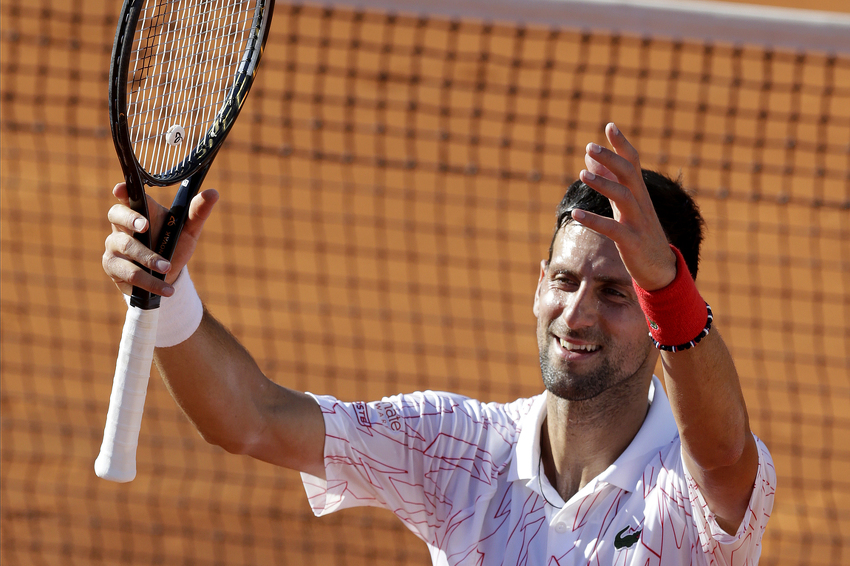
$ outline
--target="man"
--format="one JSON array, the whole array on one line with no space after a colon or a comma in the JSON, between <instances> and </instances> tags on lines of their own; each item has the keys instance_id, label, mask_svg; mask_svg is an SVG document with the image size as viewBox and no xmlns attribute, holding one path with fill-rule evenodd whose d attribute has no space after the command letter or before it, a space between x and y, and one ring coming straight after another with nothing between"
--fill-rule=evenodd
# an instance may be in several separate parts
<instances>
[{"instance_id":1,"label":"man","mask_svg":"<svg viewBox=\"0 0 850 566\"><path fill-rule=\"evenodd\" d=\"M236 340L202 309L184 267L218 196L211 190L196 197L181 243L170 266L132 239L132 231L150 228L126 203L126 192L121 184L113 191L123 203L109 210L114 233L107 239L103 268L126 294L132 283L172 298L163 301L164 333L196 318L179 336L159 337L155 360L170 391L205 439L228 450L300 471L314 512L321 514L357 504L388 507L429 546L434 564L707 564L756 564L763 531L772 508L775 475L767 448L750 433L746 408L733 362L694 283L703 223L695 204L675 183L641 169L637 152L612 123L605 132L614 151L588 144L585 169L562 201L548 259L542 262L533 305L545 394L507 404L488 404L446 393L425 392L388 398L374 403L347 403L288 390L268 380ZM132 259L169 275L165 284L132 265ZM667 395L653 372L660 351ZM155 225L163 211L156 205Z\"/></svg>"}]
</instances>

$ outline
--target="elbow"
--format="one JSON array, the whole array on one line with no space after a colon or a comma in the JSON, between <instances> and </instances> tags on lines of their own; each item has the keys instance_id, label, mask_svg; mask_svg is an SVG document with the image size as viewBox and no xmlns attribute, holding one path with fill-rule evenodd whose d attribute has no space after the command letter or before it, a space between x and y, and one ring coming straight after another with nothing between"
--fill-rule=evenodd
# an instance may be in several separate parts
<instances>
[{"instance_id":1,"label":"elbow","mask_svg":"<svg viewBox=\"0 0 850 566\"><path fill-rule=\"evenodd\" d=\"M243 435L235 434L231 431L211 430L206 430L198 428L198 432L203 440L210 445L216 446L231 454L240 455L250 454L250 450L251 442Z\"/></svg>"},{"instance_id":2,"label":"elbow","mask_svg":"<svg viewBox=\"0 0 850 566\"><path fill-rule=\"evenodd\" d=\"M723 417L701 419L701 424L696 428L691 427L690 434L682 435L683 440L688 437L689 451L690 455L694 462L706 471L732 467L739 463L746 453L748 444L755 443L750 429L748 416L745 408L742 405L740 410L727 412Z\"/></svg>"},{"instance_id":3,"label":"elbow","mask_svg":"<svg viewBox=\"0 0 850 566\"><path fill-rule=\"evenodd\" d=\"M208 443L223 449L225 451L230 454L239 455L244 455L246 452L245 444L236 439L214 439L204 438Z\"/></svg>"},{"instance_id":4,"label":"elbow","mask_svg":"<svg viewBox=\"0 0 850 566\"><path fill-rule=\"evenodd\" d=\"M704 470L713 470L730 467L735 465L740 461L744 454L746 447L748 434L751 438L751 434L748 430L745 434L730 436L719 440L706 449L701 450L699 454L690 454L697 465Z\"/></svg>"},{"instance_id":5,"label":"elbow","mask_svg":"<svg viewBox=\"0 0 850 566\"><path fill-rule=\"evenodd\" d=\"M710 460L711 468L723 468L733 466L739 462L743 455L746 441L744 436L741 437L718 447L716 452Z\"/></svg>"}]
</instances>

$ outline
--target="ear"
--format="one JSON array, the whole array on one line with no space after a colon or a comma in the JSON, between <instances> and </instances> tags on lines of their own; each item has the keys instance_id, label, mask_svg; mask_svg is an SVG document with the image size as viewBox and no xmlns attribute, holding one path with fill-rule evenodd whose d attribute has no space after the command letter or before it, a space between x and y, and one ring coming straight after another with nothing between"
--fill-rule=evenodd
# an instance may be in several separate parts
<instances>
[{"instance_id":1,"label":"ear","mask_svg":"<svg viewBox=\"0 0 850 566\"><path fill-rule=\"evenodd\" d=\"M533 312L535 317L539 316L539 305L540 297L543 287L543 282L546 275L548 264L547 260L541 260L540 267L540 271L538 283L534 298L533 307Z\"/></svg>"}]
</instances>

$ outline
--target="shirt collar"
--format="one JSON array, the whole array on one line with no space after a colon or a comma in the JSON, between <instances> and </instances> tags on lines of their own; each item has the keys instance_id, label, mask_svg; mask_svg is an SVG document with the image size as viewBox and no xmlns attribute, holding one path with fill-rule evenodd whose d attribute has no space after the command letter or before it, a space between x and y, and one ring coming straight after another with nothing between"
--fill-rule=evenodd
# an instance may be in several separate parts
<instances>
[{"instance_id":1,"label":"shirt collar","mask_svg":"<svg viewBox=\"0 0 850 566\"><path fill-rule=\"evenodd\" d=\"M541 428L546 416L546 401L548 393L545 392L535 397L530 410L519 420L519 436L516 443L509 473L509 481L521 480L528 481L536 478L540 456L540 442Z\"/></svg>"},{"instance_id":2,"label":"shirt collar","mask_svg":"<svg viewBox=\"0 0 850 566\"><path fill-rule=\"evenodd\" d=\"M616 461L597 477L597 480L606 482L627 491L633 491L644 470L647 462L656 451L673 440L678 432L669 402L659 379L654 375L647 395L650 405L647 415L636 436ZM529 412L520 419L520 430L509 474L509 481L521 480L527 482L530 488L536 483L540 453L540 442L541 428L546 415L546 399L548 392L536 397Z\"/></svg>"}]
</instances>

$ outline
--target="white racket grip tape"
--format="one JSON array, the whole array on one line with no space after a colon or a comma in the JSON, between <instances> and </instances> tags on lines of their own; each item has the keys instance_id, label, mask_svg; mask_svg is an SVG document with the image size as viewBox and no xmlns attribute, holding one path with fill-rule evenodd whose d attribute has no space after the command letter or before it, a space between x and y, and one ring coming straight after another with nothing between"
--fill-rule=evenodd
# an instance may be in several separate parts
<instances>
[{"instance_id":1,"label":"white racket grip tape","mask_svg":"<svg viewBox=\"0 0 850 566\"><path fill-rule=\"evenodd\" d=\"M136 452L156 339L159 309L145 310L132 306L128 309L120 344L112 390L101 449L94 466L97 477L116 482L128 482L134 480L136 473Z\"/></svg>"},{"instance_id":2,"label":"white racket grip tape","mask_svg":"<svg viewBox=\"0 0 850 566\"><path fill-rule=\"evenodd\" d=\"M181 343L190 338L199 327L203 317L203 304L195 288L187 266L184 266L173 285L174 293L171 297L162 297L159 310L160 314L159 323L157 328L156 347L171 347ZM130 295L124 295L125 302L130 306Z\"/></svg>"}]
</instances>

